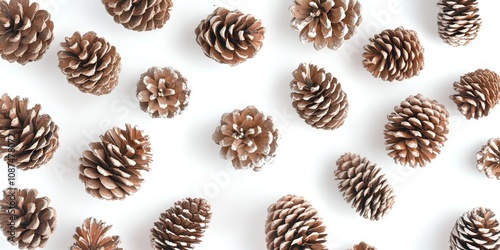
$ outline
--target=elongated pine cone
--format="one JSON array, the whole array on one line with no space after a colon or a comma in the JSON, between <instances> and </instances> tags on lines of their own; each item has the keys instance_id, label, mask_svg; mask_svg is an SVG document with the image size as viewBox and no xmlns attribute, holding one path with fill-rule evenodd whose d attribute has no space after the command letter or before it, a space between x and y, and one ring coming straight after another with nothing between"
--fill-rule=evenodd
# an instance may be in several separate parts
<instances>
[{"instance_id":1,"label":"elongated pine cone","mask_svg":"<svg viewBox=\"0 0 500 250\"><path fill-rule=\"evenodd\" d=\"M450 243L450 250L466 250L475 249L479 250L496 249L500 249L500 244L499 240L500 236L500 226L494 212L487 208L478 207L480 208L475 208L463 214L456 222L451 232L449 241Z\"/></svg>"},{"instance_id":2,"label":"elongated pine cone","mask_svg":"<svg viewBox=\"0 0 500 250\"><path fill-rule=\"evenodd\" d=\"M3 191L3 198L0 202L0 227L4 234L12 245L17 245L19 249L25 249L32 250L45 247L50 237L56 228L57 214L55 209L49 206L50 200L48 197L37 197L38 193L37 189L20 189L10 188Z\"/></svg>"},{"instance_id":3,"label":"elongated pine cone","mask_svg":"<svg viewBox=\"0 0 500 250\"><path fill-rule=\"evenodd\" d=\"M121 58L114 46L110 45L104 38L98 37L95 32L86 32L83 36L78 32L76 32L70 37L65 38L65 42L61 43L62 50L58 51L59 68L66 77L68 82L76 86L82 92L97 95L109 94L117 85L121 68Z\"/></svg>"},{"instance_id":4,"label":"elongated pine cone","mask_svg":"<svg viewBox=\"0 0 500 250\"><path fill-rule=\"evenodd\" d=\"M219 126L216 129L212 137L216 144L221 146L220 153L221 157L227 160L231 160L233 166L237 169L252 169L257 172L267 163L271 161L276 156L277 143L279 136L277 128L275 128L272 118L265 115L258 110L253 106L248 106L242 110L236 109L230 113L226 113L222 115Z\"/></svg>"},{"instance_id":5,"label":"elongated pine cone","mask_svg":"<svg viewBox=\"0 0 500 250\"><path fill-rule=\"evenodd\" d=\"M250 14L245 14L238 10L231 11L220 6L204 20L201 21L199 25L195 30L196 40L201 47L205 55L220 63L234 66L247 60L255 56L262 46L266 30L261 21Z\"/></svg>"},{"instance_id":6,"label":"elongated pine cone","mask_svg":"<svg viewBox=\"0 0 500 250\"><path fill-rule=\"evenodd\" d=\"M279 200L268 207L268 215L265 223L266 245L268 250L301 249L322 250L327 249L326 244L327 238L326 227L318 214L318 211L313 207L311 203L301 196L287 194L279 199Z\"/></svg>"},{"instance_id":7,"label":"elongated pine cone","mask_svg":"<svg viewBox=\"0 0 500 250\"><path fill-rule=\"evenodd\" d=\"M124 26L125 28L136 31L147 31L162 28L166 22L170 17L170 11L173 5L172 0L102 0L107 12L112 16L115 22Z\"/></svg>"},{"instance_id":8,"label":"elongated pine cone","mask_svg":"<svg viewBox=\"0 0 500 250\"><path fill-rule=\"evenodd\" d=\"M100 199L113 200L123 200L126 196L137 192L140 187L143 180L141 176L141 171L149 171L152 158L149 137L136 127L127 124L125 129L114 127L106 131L105 134L100 136L101 141L90 143L90 150L85 150L82 157L80 158L79 175L80 180L85 184L86 191L93 196Z\"/></svg>"},{"instance_id":9,"label":"elongated pine cone","mask_svg":"<svg viewBox=\"0 0 500 250\"><path fill-rule=\"evenodd\" d=\"M210 203L206 200L202 198L185 198L185 199L175 202L174 206L170 208L163 213L161 213L158 221L154 223L154 226L151 230L151 245L154 250L183 250L194 249L196 244L201 242L203 235L209 224L212 216Z\"/></svg>"},{"instance_id":10,"label":"elongated pine cone","mask_svg":"<svg viewBox=\"0 0 500 250\"><path fill-rule=\"evenodd\" d=\"M70 250L124 250L118 246L121 241L119 236L106 236L107 231L111 230L111 226L107 226L105 222L101 221L98 221L94 218L90 217L90 218L85 219L81 227L76 227L76 232L73 236L75 243L71 246Z\"/></svg>"},{"instance_id":11,"label":"elongated pine cone","mask_svg":"<svg viewBox=\"0 0 500 250\"><path fill-rule=\"evenodd\" d=\"M395 200L395 195L392 187L385 176L386 175L380 174L380 168L375 164L357 154L349 153L344 153L336 162L337 168L334 172L335 177L339 182L338 187L340 192L342 192L345 199L362 217L375 221L383 218L393 207Z\"/></svg>"},{"instance_id":12,"label":"elongated pine cone","mask_svg":"<svg viewBox=\"0 0 500 250\"><path fill-rule=\"evenodd\" d=\"M139 100L140 108L154 118L171 118L179 114L188 106L188 102L190 95L190 90L187 85L187 81L180 73L180 72L169 67L165 68L151 67L147 72L142 74L138 83L136 93Z\"/></svg>"},{"instance_id":13,"label":"elongated pine cone","mask_svg":"<svg viewBox=\"0 0 500 250\"><path fill-rule=\"evenodd\" d=\"M476 153L477 166L478 170L483 173L490 178L495 178L500 180L500 138L492 138L488 140L487 144L482 147L480 151Z\"/></svg>"},{"instance_id":14,"label":"elongated pine cone","mask_svg":"<svg viewBox=\"0 0 500 250\"><path fill-rule=\"evenodd\" d=\"M355 35L357 27L361 24L362 20L361 12L362 8L358 0L294 0L294 4L289 8L292 15L291 26L294 30L300 31L299 37L302 43L313 43L315 49L320 50L326 47L333 50L337 49L347 40Z\"/></svg>"},{"instance_id":15,"label":"elongated pine cone","mask_svg":"<svg viewBox=\"0 0 500 250\"><path fill-rule=\"evenodd\" d=\"M307 64L301 63L299 66L292 74L294 78L290 84L291 91L292 105L296 110L300 117L308 124L316 128L328 130L332 130L341 126L344 122L347 116L349 106L346 93L341 89L341 85L331 73L327 73L324 69L312 64Z\"/></svg>"},{"instance_id":16,"label":"elongated pine cone","mask_svg":"<svg viewBox=\"0 0 500 250\"><path fill-rule=\"evenodd\" d=\"M400 81L410 78L419 74L424 67L424 49L421 44L415 31L399 27L395 29L387 29L369 39L369 44L364 46L363 59L362 63L364 68L371 73L374 77L381 78L382 80L391 82L395 80Z\"/></svg>"},{"instance_id":17,"label":"elongated pine cone","mask_svg":"<svg viewBox=\"0 0 500 250\"><path fill-rule=\"evenodd\" d=\"M362 242L358 243L360 244L354 245L354 246L351 250L376 250L376 248L362 241Z\"/></svg>"},{"instance_id":18,"label":"elongated pine cone","mask_svg":"<svg viewBox=\"0 0 500 250\"><path fill-rule=\"evenodd\" d=\"M438 29L438 33L441 39L446 43L452 46L463 46L468 44L477 37L479 31L482 23L479 13L478 2L477 0L440 0L437 4L439 9L437 19Z\"/></svg>"},{"instance_id":19,"label":"elongated pine cone","mask_svg":"<svg viewBox=\"0 0 500 250\"><path fill-rule=\"evenodd\" d=\"M497 105L500 100L500 76L493 71L486 69L479 69L473 72L470 72L460 77L460 81L454 82L453 87L458 93L450 96L450 97L458 107L458 110L468 119L475 118L473 119L478 119L484 116L487 116L492 108Z\"/></svg>"},{"instance_id":20,"label":"elongated pine cone","mask_svg":"<svg viewBox=\"0 0 500 250\"><path fill-rule=\"evenodd\" d=\"M11 63L16 62L22 65L41 59L49 47L54 38L53 33L54 25L51 19L49 12L45 10L41 10L37 2L30 3L30 0L0 0L0 54L3 59Z\"/></svg>"},{"instance_id":21,"label":"elongated pine cone","mask_svg":"<svg viewBox=\"0 0 500 250\"><path fill-rule=\"evenodd\" d=\"M12 98L7 94L0 96L0 156L4 156L4 160L10 165L22 170L26 170L37 169L51 160L59 145L58 127L48 114L40 114L41 105L37 104L33 108L28 108L28 98L21 99L19 96Z\"/></svg>"},{"instance_id":22,"label":"elongated pine cone","mask_svg":"<svg viewBox=\"0 0 500 250\"><path fill-rule=\"evenodd\" d=\"M386 123L384 132L385 144L387 145L388 155L394 159L396 163L413 167L419 166L423 167L434 159L440 152L447 138L448 131L448 120L449 114L444 105L440 104L435 100L428 99L421 94L414 96L410 96L398 106L394 108L394 112L388 115L388 123Z\"/></svg>"}]
</instances>

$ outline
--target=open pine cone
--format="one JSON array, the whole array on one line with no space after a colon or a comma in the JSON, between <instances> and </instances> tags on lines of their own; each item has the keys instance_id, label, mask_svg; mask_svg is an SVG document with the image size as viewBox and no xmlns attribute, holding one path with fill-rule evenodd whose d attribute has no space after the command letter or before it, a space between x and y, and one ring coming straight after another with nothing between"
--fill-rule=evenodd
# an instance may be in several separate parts
<instances>
[{"instance_id":1,"label":"open pine cone","mask_svg":"<svg viewBox=\"0 0 500 250\"><path fill-rule=\"evenodd\" d=\"M140 187L143 180L141 176L141 171L149 171L152 158L149 137L136 127L126 124L126 128L122 129L114 127L105 132L105 134L100 136L102 142L94 142L90 143L91 150L85 150L82 157L80 158L79 175L80 180L85 184L86 191L93 196L97 198L109 200L123 200L126 196L137 192Z\"/></svg>"},{"instance_id":2,"label":"open pine cone","mask_svg":"<svg viewBox=\"0 0 500 250\"><path fill-rule=\"evenodd\" d=\"M301 63L299 66L292 74L294 78L290 84L291 91L292 105L296 110L300 117L304 119L306 123L316 128L328 130L332 130L341 126L344 122L347 116L348 110L348 102L347 97L340 84L337 80L331 73L327 73L324 69L312 64L307 64Z\"/></svg>"},{"instance_id":3,"label":"open pine cone","mask_svg":"<svg viewBox=\"0 0 500 250\"><path fill-rule=\"evenodd\" d=\"M101 221L98 221L94 218L90 217L90 218L85 219L81 227L76 227L76 232L73 236L75 242L70 248L70 250L124 250L118 247L120 240L120 236L106 236L107 231L111 230L111 226L107 226L105 222Z\"/></svg>"},{"instance_id":4,"label":"open pine cone","mask_svg":"<svg viewBox=\"0 0 500 250\"><path fill-rule=\"evenodd\" d=\"M199 25L195 30L196 40L201 47L205 55L220 63L234 66L247 60L254 57L262 46L266 29L262 26L262 22L249 14L244 14L238 10L231 11L222 7L218 7L212 14L208 15L206 19L201 21Z\"/></svg>"},{"instance_id":5,"label":"open pine cone","mask_svg":"<svg viewBox=\"0 0 500 250\"><path fill-rule=\"evenodd\" d=\"M388 117L388 122L385 126L384 135L386 147L389 156L393 158L397 163L414 167L418 166L423 167L440 153L440 150L447 138L448 130L448 120L449 114L444 105L441 104L434 100L429 99L420 94L414 96L410 96L398 106L394 108L394 111Z\"/></svg>"},{"instance_id":6,"label":"open pine cone","mask_svg":"<svg viewBox=\"0 0 500 250\"><path fill-rule=\"evenodd\" d=\"M200 243L204 233L210 222L211 218L211 207L209 202L202 198L188 198L175 202L174 206L162 213L158 221L154 223L154 226L151 230L151 245L154 250L172 250L176 249L183 250L194 249L196 244Z\"/></svg>"},{"instance_id":7,"label":"open pine cone","mask_svg":"<svg viewBox=\"0 0 500 250\"><path fill-rule=\"evenodd\" d=\"M83 36L78 32L76 32L70 37L65 38L65 42L61 43L62 50L58 52L58 56L59 62L58 66L62 72L66 77L68 82L76 86L82 92L97 95L109 94L116 86L118 82L119 75L121 68L121 58L114 46L111 46L104 38L98 37L95 32L86 32Z\"/></svg>"},{"instance_id":8,"label":"open pine cone","mask_svg":"<svg viewBox=\"0 0 500 250\"><path fill-rule=\"evenodd\" d=\"M172 0L102 0L107 12L111 15L116 23L122 24L125 28L136 31L147 31L162 28L166 22L170 17L170 11L173 5Z\"/></svg>"},{"instance_id":9,"label":"open pine cone","mask_svg":"<svg viewBox=\"0 0 500 250\"><path fill-rule=\"evenodd\" d=\"M352 37L356 32L356 28L362 23L361 9L361 4L356 0L294 0L294 4L290 8L290 12L293 17L291 21L291 27L300 32L300 39L302 43L313 43L315 49L320 50L326 47L335 50L339 48L344 42Z\"/></svg>"},{"instance_id":10,"label":"open pine cone","mask_svg":"<svg viewBox=\"0 0 500 250\"><path fill-rule=\"evenodd\" d=\"M480 151L476 153L477 166L478 170L483 173L490 178L495 178L500 180L500 138L492 138L488 140L487 144L482 147Z\"/></svg>"},{"instance_id":11,"label":"open pine cone","mask_svg":"<svg viewBox=\"0 0 500 250\"><path fill-rule=\"evenodd\" d=\"M366 243L362 241L362 242L358 243L360 244L354 245L354 247L349 250L376 250L376 248L372 246L371 246Z\"/></svg>"},{"instance_id":12,"label":"open pine cone","mask_svg":"<svg viewBox=\"0 0 500 250\"><path fill-rule=\"evenodd\" d=\"M450 243L450 250L467 250L476 249L480 250L493 249L500 249L500 244L499 240L500 236L500 226L494 212L487 208L478 207L464 213L456 222L451 232L449 241Z\"/></svg>"},{"instance_id":13,"label":"open pine cone","mask_svg":"<svg viewBox=\"0 0 500 250\"><path fill-rule=\"evenodd\" d=\"M54 25L51 20L49 12L40 9L37 2L30 3L30 0L0 0L0 56L5 60L12 63L16 62L24 65L30 62L40 60L49 47L54 38L53 33Z\"/></svg>"},{"instance_id":14,"label":"open pine cone","mask_svg":"<svg viewBox=\"0 0 500 250\"><path fill-rule=\"evenodd\" d=\"M437 18L438 29L438 33L441 39L446 43L452 46L463 46L468 44L477 37L479 31L482 23L482 21L479 15L478 0L439 0L437 4L439 10Z\"/></svg>"}]
</instances>

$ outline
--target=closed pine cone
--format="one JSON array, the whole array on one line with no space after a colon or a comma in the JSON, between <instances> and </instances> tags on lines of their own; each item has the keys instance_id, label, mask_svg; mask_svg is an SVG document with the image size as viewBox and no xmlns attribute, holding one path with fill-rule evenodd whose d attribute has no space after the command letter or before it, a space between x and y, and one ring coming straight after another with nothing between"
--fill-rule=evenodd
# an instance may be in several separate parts
<instances>
[{"instance_id":1,"label":"closed pine cone","mask_svg":"<svg viewBox=\"0 0 500 250\"><path fill-rule=\"evenodd\" d=\"M500 226L494 212L487 208L478 207L464 213L456 222L451 232L449 241L450 243L450 250L465 250L476 249L480 250L495 249L500 249L500 244L499 240L500 236Z\"/></svg>"},{"instance_id":2,"label":"closed pine cone","mask_svg":"<svg viewBox=\"0 0 500 250\"><path fill-rule=\"evenodd\" d=\"M282 196L279 200L268 207L268 215L265 223L266 245L268 250L294 250L299 249L322 250L327 249L326 245L327 237L326 228L316 209L306 200L301 196L293 195L288 195Z\"/></svg>"},{"instance_id":3,"label":"closed pine cone","mask_svg":"<svg viewBox=\"0 0 500 250\"><path fill-rule=\"evenodd\" d=\"M333 172L336 178L339 182L338 187L340 192L342 192L346 201L351 204L354 209L363 217L374 221L382 219L392 208L395 201L395 195L392 187L385 176L386 175L380 174L380 168L375 164L357 154L345 153L336 161L337 169Z\"/></svg>"},{"instance_id":4,"label":"closed pine cone","mask_svg":"<svg viewBox=\"0 0 500 250\"><path fill-rule=\"evenodd\" d=\"M185 250L194 249L196 244L200 243L204 233L210 222L211 218L211 207L209 202L202 198L188 198L175 202L174 206L162 213L158 221L154 223L154 226L151 230L151 245L154 250Z\"/></svg>"},{"instance_id":5,"label":"closed pine cone","mask_svg":"<svg viewBox=\"0 0 500 250\"><path fill-rule=\"evenodd\" d=\"M331 73L327 73L324 69L312 64L307 64L301 63L297 69L292 73L294 78L290 84L292 101L292 105L296 110L300 117L304 119L306 123L316 128L328 130L332 130L341 126L344 122L347 116L348 110L348 102L347 97L340 84L337 80Z\"/></svg>"},{"instance_id":6,"label":"closed pine cone","mask_svg":"<svg viewBox=\"0 0 500 250\"><path fill-rule=\"evenodd\" d=\"M363 67L367 69L373 76L391 82L395 80L400 81L410 78L419 74L424 66L424 49L421 44L415 31L399 27L395 29L387 29L369 39L370 43L364 46L363 61L362 60Z\"/></svg>"},{"instance_id":7,"label":"closed pine cone","mask_svg":"<svg viewBox=\"0 0 500 250\"><path fill-rule=\"evenodd\" d=\"M124 250L118 247L120 240L120 236L106 236L107 231L111 230L111 226L107 226L104 221L98 221L94 218L90 217L90 218L85 219L81 227L76 227L76 232L73 236L75 243L71 246L70 250Z\"/></svg>"},{"instance_id":8,"label":"closed pine cone","mask_svg":"<svg viewBox=\"0 0 500 250\"><path fill-rule=\"evenodd\" d=\"M113 17L115 22L123 25L125 28L136 31L147 31L162 28L166 22L170 17L170 11L173 5L172 0L102 0L107 12Z\"/></svg>"},{"instance_id":9,"label":"closed pine cone","mask_svg":"<svg viewBox=\"0 0 500 250\"><path fill-rule=\"evenodd\" d=\"M126 128L122 129L114 127L105 132L105 134L100 136L102 142L94 142L90 143L91 150L85 150L82 157L80 158L79 175L80 180L85 184L86 191L93 196L100 199L113 200L123 200L126 196L137 192L140 187L143 180L141 176L141 171L149 171L152 158L149 137L143 134L143 131L131 126L130 124L126 124Z\"/></svg>"},{"instance_id":10,"label":"closed pine cone","mask_svg":"<svg viewBox=\"0 0 500 250\"><path fill-rule=\"evenodd\" d=\"M440 150L447 138L448 131L448 120L449 114L444 105L441 104L434 100L429 99L420 94L414 96L410 96L398 106L394 108L394 111L388 117L388 122L385 126L384 135L386 147L389 156L393 158L397 163L404 165L409 164L410 168L419 165L423 167L440 153Z\"/></svg>"},{"instance_id":11,"label":"closed pine cone","mask_svg":"<svg viewBox=\"0 0 500 250\"><path fill-rule=\"evenodd\" d=\"M196 40L201 47L205 55L220 63L234 66L247 60L254 57L262 46L266 29L262 25L261 21L249 14L244 14L238 10L231 11L220 6L204 20L201 21L199 25L195 30Z\"/></svg>"},{"instance_id":12,"label":"closed pine cone","mask_svg":"<svg viewBox=\"0 0 500 250\"><path fill-rule=\"evenodd\" d=\"M116 51L115 47L110 45L104 38L98 37L95 32L87 32L82 36L79 32L75 32L72 37L68 37L61 44L62 50L58 52L59 63L58 66L69 82L77 87L82 92L97 95L109 94L116 86L118 82L119 75L121 68L121 57Z\"/></svg>"},{"instance_id":13,"label":"closed pine cone","mask_svg":"<svg viewBox=\"0 0 500 250\"><path fill-rule=\"evenodd\" d=\"M53 33L54 25L51 20L49 12L45 10L40 10L39 5L36 1L31 4L29 0L0 0L0 54L3 59L11 63L16 62L23 65L41 59L49 47L54 38Z\"/></svg>"},{"instance_id":14,"label":"closed pine cone","mask_svg":"<svg viewBox=\"0 0 500 250\"><path fill-rule=\"evenodd\" d=\"M438 33L441 39L446 43L452 46L463 46L468 44L477 37L479 31L482 23L479 13L478 2L477 0L440 0L437 4L439 9L438 16Z\"/></svg>"},{"instance_id":15,"label":"closed pine cone","mask_svg":"<svg viewBox=\"0 0 500 250\"><path fill-rule=\"evenodd\" d=\"M292 17L291 24L292 28L300 32L300 39L302 43L313 43L315 49L320 50L326 47L333 50L338 49L344 42L352 37L356 32L356 28L362 23L361 9L361 4L356 0L294 0L294 5L291 6L290 10Z\"/></svg>"},{"instance_id":16,"label":"closed pine cone","mask_svg":"<svg viewBox=\"0 0 500 250\"><path fill-rule=\"evenodd\" d=\"M495 178L500 180L500 138L492 138L488 140L487 144L482 147L480 151L476 153L477 166L478 170L484 173L487 177L491 178Z\"/></svg>"},{"instance_id":17,"label":"closed pine cone","mask_svg":"<svg viewBox=\"0 0 500 250\"><path fill-rule=\"evenodd\" d=\"M371 246L366 243L362 241L362 242L358 243L360 244L354 245L354 246L351 250L376 250L376 248L372 246Z\"/></svg>"}]
</instances>

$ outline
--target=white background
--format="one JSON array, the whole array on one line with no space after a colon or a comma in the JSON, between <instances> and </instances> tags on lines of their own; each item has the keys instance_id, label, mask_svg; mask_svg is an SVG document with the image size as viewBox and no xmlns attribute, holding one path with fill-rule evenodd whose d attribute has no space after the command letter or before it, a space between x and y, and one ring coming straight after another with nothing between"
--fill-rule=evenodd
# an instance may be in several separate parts
<instances>
[{"instance_id":1,"label":"white background","mask_svg":"<svg viewBox=\"0 0 500 250\"><path fill-rule=\"evenodd\" d=\"M55 27L55 39L42 60L23 66L0 60L0 93L30 98L30 105L41 104L43 113L48 113L59 126L60 146L49 163L36 170L18 171L17 182L19 188L37 188L40 196L48 196L58 215L57 228L45 249L66 249L74 243L72 235L85 218L92 216L114 226L108 234L121 236L121 248L128 250L149 249L150 229L161 213L183 197L204 197L211 202L213 216L202 242L195 249L234 249L247 250L266 249L264 229L268 206L286 194L302 195L316 207L327 228L330 249L346 249L363 240L381 249L447 249L450 232L457 218L470 209L481 205L500 213L498 194L500 181L488 178L476 169L475 153L492 137L499 137L500 107L494 108L489 116L478 120L465 120L449 97L454 92L452 86L463 74L482 68L499 71L497 30L499 2L482 0L479 7L483 23L478 38L467 46L457 48L446 45L437 34L435 1L388 0L362 1L364 19L355 36L336 51L328 50L316 51L311 44L300 44L297 31L290 28L289 0L180 0L174 1L170 19L162 29L148 32L131 31L114 22L100 1L40 0L40 4L51 12ZM143 173L145 181L139 191L123 201L100 201L86 193L83 184L78 178L78 159L91 142L113 126L124 127L125 122L136 125L150 136L153 150L152 171ZM384 149L383 128L392 109L407 97L420 93L447 106L450 115L449 135L441 154L424 168L415 169L395 164ZM210 139L222 114L254 104L262 112L273 117L281 135L278 152L273 163L267 165L259 172L234 170L227 161L219 157L219 147ZM122 68L118 85L109 95L97 96L82 93L67 81L57 66L57 53L63 40L77 31L83 33L92 30L114 45L122 58ZM205 56L195 40L194 29L217 6L237 8L262 20L267 31L263 47L254 58L235 67L219 64ZM338 79L349 100L349 113L344 125L335 131L325 131L312 128L300 119L291 105L289 83L292 79L291 72L302 62L310 62L323 67ZM396 192L396 204L383 220L373 222L359 216L343 199L333 175L336 158L348 151L359 154L378 164L390 179ZM372 76L361 66L363 47L374 34L400 26L417 31L425 52L425 68L417 77L401 82L385 82ZM189 105L182 114L172 119L153 119L140 110L134 94L139 76L151 66L173 67L186 77L192 92ZM0 250L18 249L1 237ZM7 188L7 171L0 171L0 187Z\"/></svg>"}]
</instances>

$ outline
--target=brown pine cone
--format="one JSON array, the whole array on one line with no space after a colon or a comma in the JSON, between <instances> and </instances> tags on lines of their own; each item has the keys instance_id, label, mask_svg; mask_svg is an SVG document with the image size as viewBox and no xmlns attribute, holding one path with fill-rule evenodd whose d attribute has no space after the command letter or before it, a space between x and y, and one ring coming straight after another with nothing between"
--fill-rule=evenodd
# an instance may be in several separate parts
<instances>
[{"instance_id":1,"label":"brown pine cone","mask_svg":"<svg viewBox=\"0 0 500 250\"><path fill-rule=\"evenodd\" d=\"M76 232L73 236L75 242L70 248L70 250L124 250L118 246L121 241L119 236L105 236L106 232L111 229L111 226L107 226L105 222L101 221L98 221L94 218L90 217L90 218L85 219L81 227L76 227Z\"/></svg>"},{"instance_id":2,"label":"brown pine cone","mask_svg":"<svg viewBox=\"0 0 500 250\"><path fill-rule=\"evenodd\" d=\"M441 104L434 100L429 99L420 94L414 96L410 96L398 106L393 109L396 110L388 116L388 122L385 126L384 135L386 147L389 156L393 158L397 163L404 165L409 164L410 168L419 165L423 167L440 153L440 150L447 138L448 130L448 120L449 114L444 105Z\"/></svg>"},{"instance_id":3,"label":"brown pine cone","mask_svg":"<svg viewBox=\"0 0 500 250\"><path fill-rule=\"evenodd\" d=\"M342 192L345 199L348 203L352 203L352 207L363 217L374 221L382 219L393 207L395 200L395 195L392 187L385 176L386 175L380 174L380 168L375 164L357 154L345 153L336 161L337 168L334 172L335 177L339 182L338 187L340 192Z\"/></svg>"},{"instance_id":4,"label":"brown pine cone","mask_svg":"<svg viewBox=\"0 0 500 250\"><path fill-rule=\"evenodd\" d=\"M488 140L487 144L482 147L480 151L476 153L477 166L478 170L483 173L490 178L495 178L500 180L500 138L492 138Z\"/></svg>"},{"instance_id":5,"label":"brown pine cone","mask_svg":"<svg viewBox=\"0 0 500 250\"><path fill-rule=\"evenodd\" d=\"M122 24L125 28L136 31L147 31L162 28L166 22L170 17L170 11L173 5L172 0L102 0L107 12L111 15L116 23Z\"/></svg>"},{"instance_id":6,"label":"brown pine cone","mask_svg":"<svg viewBox=\"0 0 500 250\"><path fill-rule=\"evenodd\" d=\"M321 0L294 0L294 5L291 6L290 11L293 17L291 21L291 27L300 32L300 39L302 43L313 43L315 49L320 50L326 47L333 50L338 49L344 42L352 37L356 32L356 28L361 24L362 20L361 11L362 11L361 4L356 0L333 0L329 1Z\"/></svg>"},{"instance_id":7,"label":"brown pine cone","mask_svg":"<svg viewBox=\"0 0 500 250\"><path fill-rule=\"evenodd\" d=\"M40 60L49 47L54 38L53 33L54 26L49 13L45 10L41 10L37 2L30 3L30 0L0 0L0 54L3 59L11 63L16 62L24 65L30 62Z\"/></svg>"},{"instance_id":8,"label":"brown pine cone","mask_svg":"<svg viewBox=\"0 0 500 250\"><path fill-rule=\"evenodd\" d=\"M242 110L237 109L230 113L226 113L222 115L219 126L216 129L212 137L216 144L221 146L220 153L221 157L231 161L235 169L252 169L257 172L267 163L271 161L276 156L277 143L279 136L278 131L275 127L272 118L265 115L258 110L253 106L249 106Z\"/></svg>"},{"instance_id":9,"label":"brown pine cone","mask_svg":"<svg viewBox=\"0 0 500 250\"><path fill-rule=\"evenodd\" d=\"M476 249L480 250L495 249L500 249L500 244L499 240L500 236L500 226L494 212L487 208L478 207L480 208L475 208L463 214L456 222L451 232L449 241L450 243L450 250L465 250Z\"/></svg>"},{"instance_id":10,"label":"brown pine cone","mask_svg":"<svg viewBox=\"0 0 500 250\"><path fill-rule=\"evenodd\" d=\"M275 203L268 207L268 215L265 223L266 245L268 250L279 250L288 249L292 250L299 249L324 250L327 249L326 245L327 237L326 228L316 209L306 200L302 196L292 195L289 194L282 197Z\"/></svg>"},{"instance_id":11,"label":"brown pine cone","mask_svg":"<svg viewBox=\"0 0 500 250\"><path fill-rule=\"evenodd\" d=\"M362 241L362 242L358 243L360 244L354 245L354 246L351 250L376 250L376 248L372 246L371 246L366 243Z\"/></svg>"},{"instance_id":12,"label":"brown pine cone","mask_svg":"<svg viewBox=\"0 0 500 250\"><path fill-rule=\"evenodd\" d=\"M364 46L363 61L362 60L363 67L367 69L372 75L386 81L392 82L394 80L401 81L412 77L418 75L424 66L424 49L421 44L415 31L399 27L395 29L387 29L369 39L370 43Z\"/></svg>"},{"instance_id":13,"label":"brown pine cone","mask_svg":"<svg viewBox=\"0 0 500 250\"><path fill-rule=\"evenodd\" d=\"M53 207L49 207L50 199L47 197L37 197L38 193L37 189L16 189L7 189L3 191L3 198L0 202L0 227L10 243L13 245L17 245L19 249L25 249L32 250L45 247L50 237L56 228L56 224L57 216L56 211Z\"/></svg>"},{"instance_id":14,"label":"brown pine cone","mask_svg":"<svg viewBox=\"0 0 500 250\"><path fill-rule=\"evenodd\" d=\"M76 86L82 92L97 95L109 94L116 86L118 82L119 75L121 68L121 57L116 51L115 47L110 45L104 38L98 37L95 32L87 32L82 36L79 32L75 32L72 36L65 38L65 42L61 43L62 50L58 52L59 68L66 77L68 82Z\"/></svg>"},{"instance_id":15,"label":"brown pine cone","mask_svg":"<svg viewBox=\"0 0 500 250\"><path fill-rule=\"evenodd\" d=\"M450 96L450 97L458 107L458 110L468 119L472 118L477 119L488 115L490 111L500 100L500 76L496 73L487 69L479 69L473 72L470 72L460 77L460 81L454 82L453 87L458 93Z\"/></svg>"},{"instance_id":16,"label":"brown pine cone","mask_svg":"<svg viewBox=\"0 0 500 250\"><path fill-rule=\"evenodd\" d=\"M220 6L204 20L201 21L199 25L195 30L196 40L201 47L205 55L220 63L234 66L247 60L255 56L262 46L266 29L262 25L262 21L249 14L244 14L238 10L231 11Z\"/></svg>"},{"instance_id":17,"label":"brown pine cone","mask_svg":"<svg viewBox=\"0 0 500 250\"><path fill-rule=\"evenodd\" d=\"M188 106L188 102L190 95L190 90L187 85L187 81L180 73L180 72L169 67L165 68L151 67L147 72L142 74L138 83L136 93L139 100L140 108L154 118L171 118L179 114Z\"/></svg>"},{"instance_id":18,"label":"brown pine cone","mask_svg":"<svg viewBox=\"0 0 500 250\"><path fill-rule=\"evenodd\" d=\"M93 196L100 199L113 200L123 200L126 196L137 192L140 187L143 180L141 176L141 171L149 171L152 158L149 137L136 127L127 124L124 130L117 127L113 127L100 136L101 142L94 142L90 143L91 150L85 150L82 157L80 158L79 175L80 180L85 184L86 191Z\"/></svg>"},{"instance_id":19,"label":"brown pine cone","mask_svg":"<svg viewBox=\"0 0 500 250\"><path fill-rule=\"evenodd\" d=\"M211 212L211 206L209 202L202 198L187 198L182 200L175 202L174 206L170 208L163 213L161 213L158 221L154 223L154 226L151 230L151 245L154 250L183 250L194 249L196 244L200 243L204 233L210 222L212 213Z\"/></svg>"},{"instance_id":20,"label":"brown pine cone","mask_svg":"<svg viewBox=\"0 0 500 250\"><path fill-rule=\"evenodd\" d=\"M437 25L438 23L438 33L441 39L446 43L452 46L463 46L468 44L477 37L479 31L482 23L479 13L478 2L477 0L441 0L436 4L439 8Z\"/></svg>"},{"instance_id":21,"label":"brown pine cone","mask_svg":"<svg viewBox=\"0 0 500 250\"><path fill-rule=\"evenodd\" d=\"M294 78L290 84L292 101L292 105L296 110L300 117L304 119L306 123L316 128L328 130L332 130L341 126L344 122L347 116L348 110L348 101L345 92L341 89L341 85L331 73L327 73L324 69L312 64L307 64L301 63L299 66L292 74Z\"/></svg>"}]
</instances>

